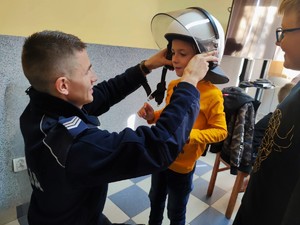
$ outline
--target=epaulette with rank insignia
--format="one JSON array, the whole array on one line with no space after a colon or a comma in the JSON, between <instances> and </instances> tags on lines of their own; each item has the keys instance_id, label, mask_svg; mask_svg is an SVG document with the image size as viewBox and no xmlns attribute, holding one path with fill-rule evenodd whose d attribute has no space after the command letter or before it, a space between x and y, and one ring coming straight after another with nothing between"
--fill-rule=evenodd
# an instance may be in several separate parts
<instances>
[{"instance_id":1,"label":"epaulette with rank insignia","mask_svg":"<svg viewBox=\"0 0 300 225\"><path fill-rule=\"evenodd\" d=\"M52 128L49 132L44 140L44 142L47 146L54 157L60 166L65 167L65 165L68 153L73 141L78 135L84 131L89 128L87 124L82 121L79 117L75 116L68 118L62 118L58 121L58 125Z\"/></svg>"},{"instance_id":2,"label":"epaulette with rank insignia","mask_svg":"<svg viewBox=\"0 0 300 225\"><path fill-rule=\"evenodd\" d=\"M83 131L87 129L89 129L88 128L87 124L82 121L79 117L75 116L72 117L59 119L59 123L61 124L68 130L73 137L75 137Z\"/></svg>"}]
</instances>

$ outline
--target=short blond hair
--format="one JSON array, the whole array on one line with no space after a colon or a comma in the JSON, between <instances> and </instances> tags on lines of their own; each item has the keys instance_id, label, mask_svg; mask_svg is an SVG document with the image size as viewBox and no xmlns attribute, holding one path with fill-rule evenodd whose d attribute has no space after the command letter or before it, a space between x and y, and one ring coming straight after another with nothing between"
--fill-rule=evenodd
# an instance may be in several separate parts
<instances>
[{"instance_id":1,"label":"short blond hair","mask_svg":"<svg viewBox=\"0 0 300 225\"><path fill-rule=\"evenodd\" d=\"M281 103L288 94L289 94L291 90L295 85L295 83L286 83L285 85L281 87L278 93L278 102Z\"/></svg>"},{"instance_id":2,"label":"short blond hair","mask_svg":"<svg viewBox=\"0 0 300 225\"><path fill-rule=\"evenodd\" d=\"M278 13L282 15L287 12L289 12L293 11L298 12L299 15L300 11L300 1L298 0L282 0L278 10ZM300 21L300 15L298 18L298 21Z\"/></svg>"}]
</instances>

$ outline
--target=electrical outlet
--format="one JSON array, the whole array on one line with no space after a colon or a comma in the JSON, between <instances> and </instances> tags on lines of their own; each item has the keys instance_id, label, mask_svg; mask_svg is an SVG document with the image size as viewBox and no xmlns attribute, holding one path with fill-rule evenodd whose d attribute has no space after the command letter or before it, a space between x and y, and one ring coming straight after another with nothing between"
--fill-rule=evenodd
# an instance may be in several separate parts
<instances>
[{"instance_id":1,"label":"electrical outlet","mask_svg":"<svg viewBox=\"0 0 300 225\"><path fill-rule=\"evenodd\" d=\"M13 159L13 171L15 172L19 172L27 169L27 166L25 157L19 157L21 158L17 158Z\"/></svg>"}]
</instances>

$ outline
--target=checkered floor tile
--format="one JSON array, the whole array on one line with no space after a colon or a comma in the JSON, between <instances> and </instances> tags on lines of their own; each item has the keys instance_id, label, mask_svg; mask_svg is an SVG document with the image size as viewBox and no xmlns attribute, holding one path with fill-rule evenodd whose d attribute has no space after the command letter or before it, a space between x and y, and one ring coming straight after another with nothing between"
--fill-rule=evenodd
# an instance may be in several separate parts
<instances>
[{"instance_id":1,"label":"checkered floor tile","mask_svg":"<svg viewBox=\"0 0 300 225\"><path fill-rule=\"evenodd\" d=\"M216 185L212 196L208 198L206 195L208 184L211 174L211 170L215 159L215 154L209 152L205 157L201 157L198 161L194 176L194 188L190 196L187 208L187 214L186 216L188 225L231 225L232 221L225 218L224 214L227 206L233 184L234 184L235 176L231 175L226 171L219 173L216 181ZM150 209L149 208L150 203L148 197L148 193L150 186L150 175L136 178L112 183L109 186L109 190L104 212L104 213L112 222L117 223L142 224L147 224ZM28 223L22 218L18 220L5 225L25 225ZM242 192L238 197L234 212L233 213L232 217L233 219L241 202ZM167 217L167 210L165 210L163 225L168 225L169 221Z\"/></svg>"}]
</instances>

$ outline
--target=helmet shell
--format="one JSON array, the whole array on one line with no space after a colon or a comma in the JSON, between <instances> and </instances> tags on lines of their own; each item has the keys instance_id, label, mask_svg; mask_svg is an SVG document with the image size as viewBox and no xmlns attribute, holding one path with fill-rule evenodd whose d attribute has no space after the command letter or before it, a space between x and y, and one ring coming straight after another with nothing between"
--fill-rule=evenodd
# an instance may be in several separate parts
<instances>
[{"instance_id":1,"label":"helmet shell","mask_svg":"<svg viewBox=\"0 0 300 225\"><path fill-rule=\"evenodd\" d=\"M164 13L158 13L152 18L151 25L152 34L156 43L160 49L166 48L167 45L172 42L173 39L179 39L194 43L197 46L199 53L207 52L215 50L217 51L218 65L220 64L224 51L224 46L225 38L224 31L219 21L204 9L195 7ZM221 84L230 81L223 71L220 75L221 68L217 68L217 74L214 74L212 79L207 79L214 83ZM214 73L212 68L207 74L206 78L209 78L209 74Z\"/></svg>"}]
</instances>

